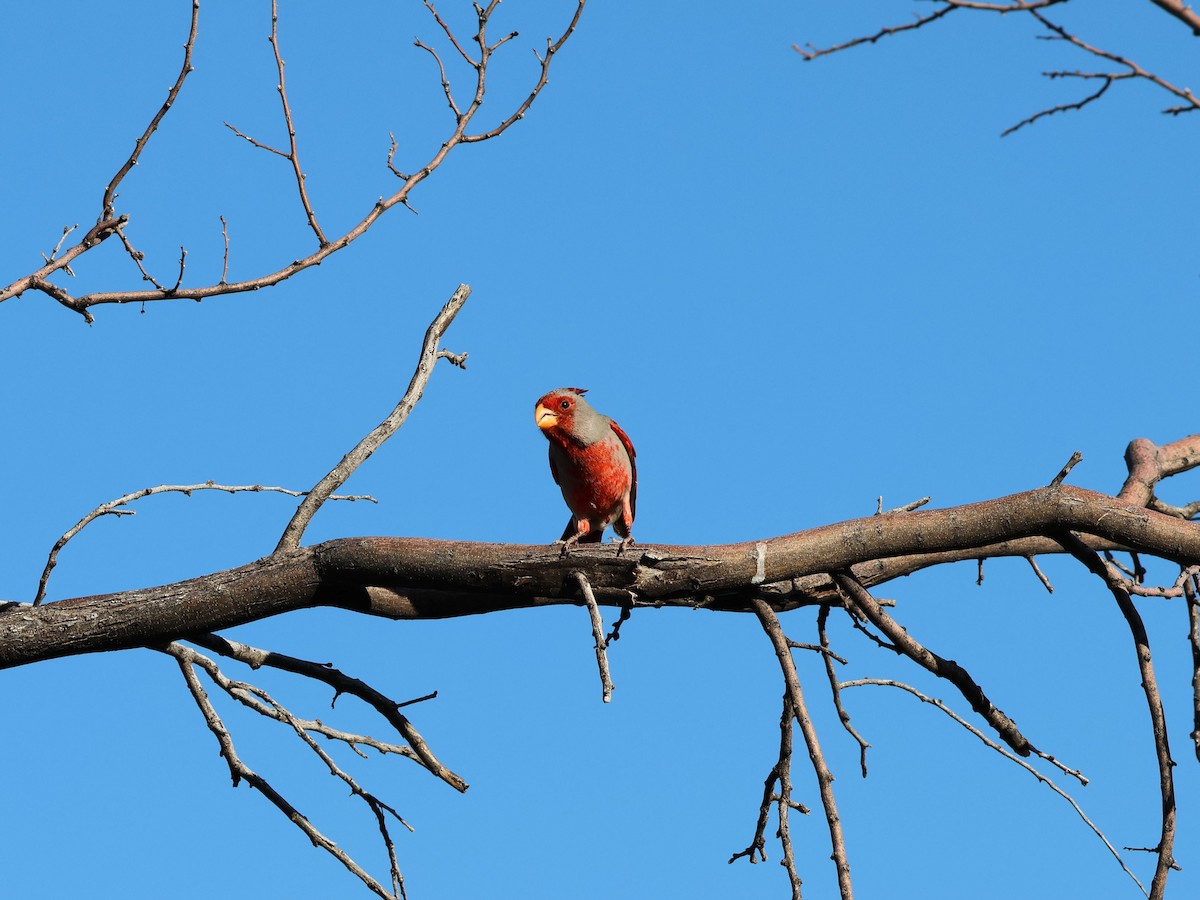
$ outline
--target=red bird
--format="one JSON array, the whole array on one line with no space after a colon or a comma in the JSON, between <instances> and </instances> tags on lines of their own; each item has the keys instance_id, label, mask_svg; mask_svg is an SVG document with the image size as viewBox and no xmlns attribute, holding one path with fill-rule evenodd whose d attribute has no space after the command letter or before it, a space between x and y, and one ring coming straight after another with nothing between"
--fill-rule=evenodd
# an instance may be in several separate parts
<instances>
[{"instance_id":1,"label":"red bird","mask_svg":"<svg viewBox=\"0 0 1200 900\"><path fill-rule=\"evenodd\" d=\"M618 553L633 542L631 531L636 511L637 482L634 446L624 430L611 419L597 412L583 399L584 389L562 388L546 393L535 406L535 422L549 440L549 462L552 474L572 515L559 541L565 552L576 543L600 543L605 528L611 526L622 539Z\"/></svg>"}]
</instances>

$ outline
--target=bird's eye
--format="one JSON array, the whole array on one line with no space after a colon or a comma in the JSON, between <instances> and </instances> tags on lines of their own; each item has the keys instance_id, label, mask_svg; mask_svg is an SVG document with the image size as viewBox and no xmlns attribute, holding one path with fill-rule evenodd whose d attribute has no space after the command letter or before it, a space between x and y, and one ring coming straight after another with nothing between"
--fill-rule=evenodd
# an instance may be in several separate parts
<instances>
[{"instance_id":1,"label":"bird's eye","mask_svg":"<svg viewBox=\"0 0 1200 900\"><path fill-rule=\"evenodd\" d=\"M569 400L565 399L559 402L560 409L565 410L569 409L571 405Z\"/></svg>"}]
</instances>

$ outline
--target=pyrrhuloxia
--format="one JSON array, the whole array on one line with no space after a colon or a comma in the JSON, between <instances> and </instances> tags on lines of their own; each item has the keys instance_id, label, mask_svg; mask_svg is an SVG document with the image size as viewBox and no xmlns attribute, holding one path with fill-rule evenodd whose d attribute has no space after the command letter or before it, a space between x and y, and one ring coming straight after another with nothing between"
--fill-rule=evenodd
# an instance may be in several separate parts
<instances>
[{"instance_id":1,"label":"pyrrhuloxia","mask_svg":"<svg viewBox=\"0 0 1200 900\"><path fill-rule=\"evenodd\" d=\"M552 474L559 486L572 515L558 543L562 543L564 552L577 543L599 543L606 527L611 526L622 539L618 553L632 542L631 530L636 511L637 481L634 447L626 433L612 419L597 412L583 398L584 388L561 388L541 396L535 407L535 422L549 440L549 461Z\"/></svg>"}]
</instances>

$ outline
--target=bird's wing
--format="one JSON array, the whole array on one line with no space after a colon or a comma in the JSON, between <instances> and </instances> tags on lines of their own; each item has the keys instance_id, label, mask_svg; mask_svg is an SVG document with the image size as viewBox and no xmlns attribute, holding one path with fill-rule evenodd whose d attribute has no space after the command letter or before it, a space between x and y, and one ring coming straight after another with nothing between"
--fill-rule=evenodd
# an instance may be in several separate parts
<instances>
[{"instance_id":1,"label":"bird's wing","mask_svg":"<svg viewBox=\"0 0 1200 900\"><path fill-rule=\"evenodd\" d=\"M550 470L556 484L560 483L559 475L555 461L554 445L551 442L548 453Z\"/></svg>"},{"instance_id":2,"label":"bird's wing","mask_svg":"<svg viewBox=\"0 0 1200 900\"><path fill-rule=\"evenodd\" d=\"M628 455L631 467L631 479L630 510L636 516L637 481L636 460L636 452L630 438L616 422L610 420L610 426L624 447Z\"/></svg>"}]
</instances>

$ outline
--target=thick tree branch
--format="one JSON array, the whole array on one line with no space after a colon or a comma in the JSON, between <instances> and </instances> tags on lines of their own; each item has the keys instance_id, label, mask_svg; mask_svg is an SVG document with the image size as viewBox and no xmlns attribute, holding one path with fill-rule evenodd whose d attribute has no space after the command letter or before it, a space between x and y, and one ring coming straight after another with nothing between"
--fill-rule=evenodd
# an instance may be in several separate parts
<instances>
[{"instance_id":1,"label":"thick tree branch","mask_svg":"<svg viewBox=\"0 0 1200 900\"><path fill-rule=\"evenodd\" d=\"M1068 530L1095 535L1106 542L1188 565L1200 564L1200 525L1120 502L1108 496L1064 485L953 508L866 517L761 541L700 547L648 545L618 557L610 547L583 548L564 559L553 546L529 546L382 537L345 538L275 555L244 566L169 585L65 600L37 607L16 602L0 606L0 668L79 653L128 648L221 629L302 608L323 604L396 619L438 618L578 602L572 571L583 571L602 605L627 606L631 590L641 603L749 611L753 600L762 599L778 610L838 601L824 572L851 570L866 588L913 569L886 563L921 546L920 563L936 558L976 559L983 548L1028 554L1026 539Z\"/></svg>"}]
</instances>

